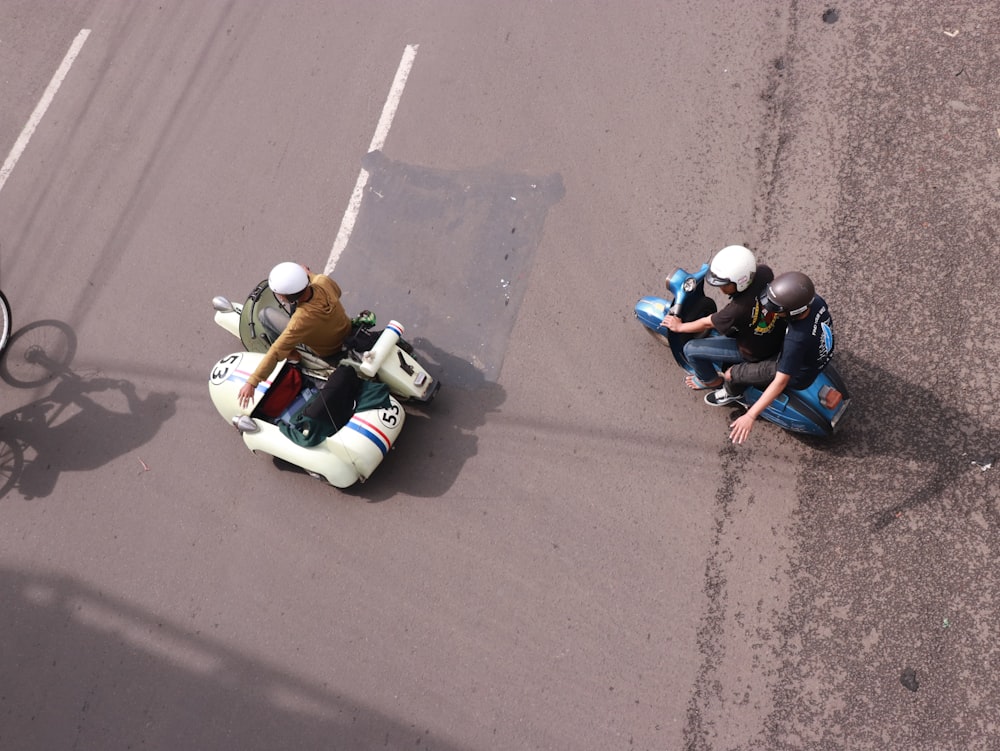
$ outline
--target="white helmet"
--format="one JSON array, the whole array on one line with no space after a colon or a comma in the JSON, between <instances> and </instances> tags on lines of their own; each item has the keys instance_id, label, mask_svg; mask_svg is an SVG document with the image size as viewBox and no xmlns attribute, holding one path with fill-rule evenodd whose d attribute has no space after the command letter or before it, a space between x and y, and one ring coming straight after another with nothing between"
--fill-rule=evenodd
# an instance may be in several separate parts
<instances>
[{"instance_id":1,"label":"white helmet","mask_svg":"<svg viewBox=\"0 0 1000 751\"><path fill-rule=\"evenodd\" d=\"M268 285L274 293L287 296L294 296L304 291L308 285L309 281L308 274L300 264L292 262L283 262L275 266L271 271L268 278Z\"/></svg>"},{"instance_id":2,"label":"white helmet","mask_svg":"<svg viewBox=\"0 0 1000 751\"><path fill-rule=\"evenodd\" d=\"M712 286L723 286L727 284L735 284L738 292L744 291L752 282L757 266L754 254L748 248L738 245L730 245L717 252L711 261L709 272L705 280Z\"/></svg>"}]
</instances>

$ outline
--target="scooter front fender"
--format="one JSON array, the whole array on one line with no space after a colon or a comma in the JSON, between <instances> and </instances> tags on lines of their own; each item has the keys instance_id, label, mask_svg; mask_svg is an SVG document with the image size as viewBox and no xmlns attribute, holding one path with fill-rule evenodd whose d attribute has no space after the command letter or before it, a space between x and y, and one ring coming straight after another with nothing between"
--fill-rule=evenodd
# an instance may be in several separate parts
<instances>
[{"instance_id":1,"label":"scooter front fender","mask_svg":"<svg viewBox=\"0 0 1000 751\"><path fill-rule=\"evenodd\" d=\"M662 298L652 296L648 296L640 299L636 304L634 311L635 316L651 335L669 346L676 362L683 369L690 372L690 367L683 354L683 340L681 336L671 331L662 325L666 316L671 313L672 303Z\"/></svg>"},{"instance_id":2,"label":"scooter front fender","mask_svg":"<svg viewBox=\"0 0 1000 751\"><path fill-rule=\"evenodd\" d=\"M226 312L220 311L216 311L214 317L215 323L238 339L240 338L239 328L240 324L240 311L234 309Z\"/></svg>"},{"instance_id":3,"label":"scooter front fender","mask_svg":"<svg viewBox=\"0 0 1000 751\"><path fill-rule=\"evenodd\" d=\"M671 303L664 299L653 296L642 297L636 304L634 311L636 318L645 326L654 331L666 331L666 329L661 329L662 322L669 313Z\"/></svg>"}]
</instances>

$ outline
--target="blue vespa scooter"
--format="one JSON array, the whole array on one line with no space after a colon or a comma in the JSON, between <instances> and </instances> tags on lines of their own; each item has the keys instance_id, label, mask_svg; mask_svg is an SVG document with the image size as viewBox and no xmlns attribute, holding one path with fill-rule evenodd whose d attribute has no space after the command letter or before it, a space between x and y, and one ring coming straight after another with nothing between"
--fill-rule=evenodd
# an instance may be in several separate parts
<instances>
[{"instance_id":1,"label":"blue vespa scooter","mask_svg":"<svg viewBox=\"0 0 1000 751\"><path fill-rule=\"evenodd\" d=\"M832 435L847 411L850 401L850 396L845 383L831 362L827 364L810 386L800 390L787 389L762 412L761 416L787 430L814 436L825 437ZM717 310L716 302L705 294L704 282L710 266L706 263L693 274L679 268L665 281L673 302L654 296L642 297L635 306L635 316L652 336L670 348L679 366L689 373L693 373L693 368L684 356L683 349L688 340L697 336L720 335L714 331L699 335L672 332L662 325L666 315L674 315L686 322L696 320L712 314ZM748 408L760 398L762 390L750 385L735 403Z\"/></svg>"}]
</instances>

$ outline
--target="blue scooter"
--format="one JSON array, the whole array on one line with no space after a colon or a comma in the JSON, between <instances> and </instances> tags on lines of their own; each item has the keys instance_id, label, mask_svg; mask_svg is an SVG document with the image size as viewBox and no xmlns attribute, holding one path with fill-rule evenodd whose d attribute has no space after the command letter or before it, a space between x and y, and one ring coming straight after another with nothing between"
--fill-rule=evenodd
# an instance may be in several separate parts
<instances>
[{"instance_id":1,"label":"blue scooter","mask_svg":"<svg viewBox=\"0 0 1000 751\"><path fill-rule=\"evenodd\" d=\"M787 430L815 436L826 437L832 435L848 409L850 396L845 383L831 362L827 364L810 386L800 390L787 389L762 412L761 416ZM705 294L704 281L710 266L706 263L694 274L678 268L666 281L667 290L672 296L673 302L654 296L642 297L635 306L635 315L652 336L670 348L679 366L689 373L693 373L693 368L683 355L684 344L695 336L720 335L713 330L707 334L695 335L672 332L662 325L666 315L675 315L685 322L696 320L712 314L717 310L716 302ZM760 398L763 390L749 385L736 403L747 409Z\"/></svg>"}]
</instances>

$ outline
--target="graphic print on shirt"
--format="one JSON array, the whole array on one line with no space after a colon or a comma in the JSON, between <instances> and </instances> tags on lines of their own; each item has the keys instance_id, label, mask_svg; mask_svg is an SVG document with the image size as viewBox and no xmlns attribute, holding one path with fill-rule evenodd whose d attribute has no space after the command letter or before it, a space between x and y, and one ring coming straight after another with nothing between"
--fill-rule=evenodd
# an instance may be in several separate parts
<instances>
[{"instance_id":1,"label":"graphic print on shirt","mask_svg":"<svg viewBox=\"0 0 1000 751\"><path fill-rule=\"evenodd\" d=\"M764 309L759 300L755 302L754 307L751 313L751 328L755 336L762 336L772 333L779 319L775 314Z\"/></svg>"},{"instance_id":2,"label":"graphic print on shirt","mask_svg":"<svg viewBox=\"0 0 1000 751\"><path fill-rule=\"evenodd\" d=\"M819 348L818 361L823 367L832 358L834 347L834 337L832 327L828 321L824 321L820 323L821 335L819 339Z\"/></svg>"}]
</instances>

